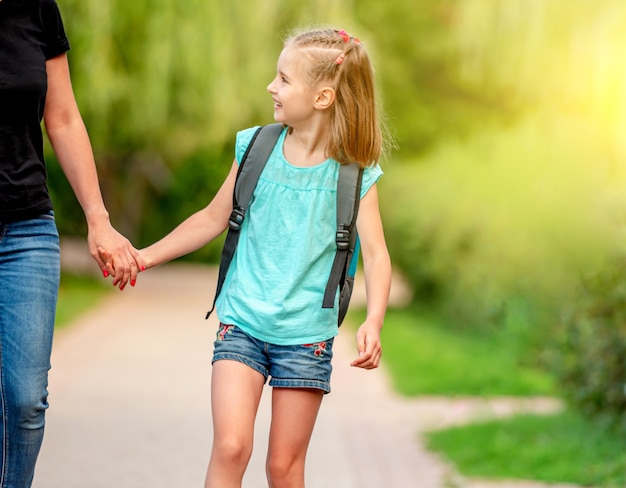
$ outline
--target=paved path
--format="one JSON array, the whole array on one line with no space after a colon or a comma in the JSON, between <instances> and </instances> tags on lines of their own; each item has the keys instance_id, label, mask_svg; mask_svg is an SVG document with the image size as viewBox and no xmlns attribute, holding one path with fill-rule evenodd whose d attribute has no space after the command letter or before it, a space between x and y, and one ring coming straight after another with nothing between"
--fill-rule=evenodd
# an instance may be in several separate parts
<instances>
[{"instance_id":1,"label":"paved path","mask_svg":"<svg viewBox=\"0 0 626 488\"><path fill-rule=\"evenodd\" d=\"M198 488L202 486L211 442L210 399L210 359L216 319L203 320L214 290L214 269L181 264L170 264L141 275L137 287L116 292L55 337L46 433L33 488ZM449 425L488 415L506 415L515 411L516 406L505 400L493 404L478 400L434 398L408 401L393 394L383 368L367 372L349 367L354 352L352 332L345 327L336 341L332 393L325 397L309 451L307 488L443 488L451 485L451 468L424 448L417 434L418 430ZM244 483L245 488L267 487L263 467L269 415L269 388L265 392L258 417L255 450ZM456 479L455 486L518 487L517 483L469 484ZM549 401L525 406L543 411L556 407Z\"/></svg>"}]
</instances>

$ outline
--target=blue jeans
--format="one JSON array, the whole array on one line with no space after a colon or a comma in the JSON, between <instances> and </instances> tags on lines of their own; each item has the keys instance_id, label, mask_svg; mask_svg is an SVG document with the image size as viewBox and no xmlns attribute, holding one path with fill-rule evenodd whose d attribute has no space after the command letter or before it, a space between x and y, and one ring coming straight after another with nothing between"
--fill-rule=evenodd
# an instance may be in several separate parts
<instances>
[{"instance_id":1,"label":"blue jeans","mask_svg":"<svg viewBox=\"0 0 626 488\"><path fill-rule=\"evenodd\" d=\"M1 464L0 488L27 488L31 486L37 457L43 439L45 410L47 406L47 377L50 366L50 358L60 275L60 258L59 239L53 213L34 219L11 223L0 222L0 455Z\"/></svg>"}]
</instances>

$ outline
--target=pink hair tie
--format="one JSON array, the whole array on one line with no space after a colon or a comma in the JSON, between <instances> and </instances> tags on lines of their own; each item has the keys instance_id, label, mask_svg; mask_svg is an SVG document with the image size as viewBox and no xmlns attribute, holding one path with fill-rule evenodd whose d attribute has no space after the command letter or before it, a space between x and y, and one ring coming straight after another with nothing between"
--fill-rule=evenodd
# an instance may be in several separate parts
<instances>
[{"instance_id":1,"label":"pink hair tie","mask_svg":"<svg viewBox=\"0 0 626 488\"><path fill-rule=\"evenodd\" d=\"M350 39L350 37L345 30L341 29L343 30L338 31L338 33L342 38L343 39L344 43L348 43Z\"/></svg>"},{"instance_id":2,"label":"pink hair tie","mask_svg":"<svg viewBox=\"0 0 626 488\"><path fill-rule=\"evenodd\" d=\"M357 43L360 43L360 40L349 35L344 29L335 32L340 35L342 38L345 44L346 44L351 40L352 40Z\"/></svg>"},{"instance_id":3,"label":"pink hair tie","mask_svg":"<svg viewBox=\"0 0 626 488\"><path fill-rule=\"evenodd\" d=\"M345 53L343 53L339 55L335 61L336 64L339 65L344 61L345 57Z\"/></svg>"}]
</instances>

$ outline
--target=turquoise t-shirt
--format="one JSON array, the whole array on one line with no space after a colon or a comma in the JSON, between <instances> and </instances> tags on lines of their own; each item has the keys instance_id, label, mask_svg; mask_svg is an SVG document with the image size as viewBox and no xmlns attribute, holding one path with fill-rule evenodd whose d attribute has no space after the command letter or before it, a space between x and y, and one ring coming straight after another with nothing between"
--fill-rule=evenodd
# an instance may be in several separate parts
<instances>
[{"instance_id":1,"label":"turquoise t-shirt","mask_svg":"<svg viewBox=\"0 0 626 488\"><path fill-rule=\"evenodd\" d=\"M336 250L336 197L339 163L332 159L311 167L296 167L287 162L283 154L283 145L287 131L285 128L272 152L256 186L242 227L238 245L216 304L217 316L222 323L233 324L259 340L278 345L308 344L329 339L337 334L338 298L333 309L322 309L322 300ZM238 133L236 140L236 159L240 162L256 128L249 128ZM364 170L361 199L383 173L376 164Z\"/></svg>"}]
</instances>

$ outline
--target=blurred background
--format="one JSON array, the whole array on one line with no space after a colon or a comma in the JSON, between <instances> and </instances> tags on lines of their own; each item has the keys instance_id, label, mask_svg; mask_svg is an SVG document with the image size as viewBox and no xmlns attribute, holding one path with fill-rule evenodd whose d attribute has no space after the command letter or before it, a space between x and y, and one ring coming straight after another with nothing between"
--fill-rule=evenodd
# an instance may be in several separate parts
<instances>
[{"instance_id":1,"label":"blurred background","mask_svg":"<svg viewBox=\"0 0 626 488\"><path fill-rule=\"evenodd\" d=\"M283 38L295 27L323 24L345 29L364 41L372 56L387 124L398 146L384 161L380 191L387 238L395 267L404 274L413 291L412 314L430 313L452 330L481 337L506 336L518 361L548 371L557 388L578 410L626 430L626 286L622 254L626 206L626 4L621 0L422 0L418 2L365 0L280 0L215 2L194 0L59 0L72 46L69 56L76 95L94 146L106 202L115 226L139 247L153 242L211 199L232 163L235 132L243 128L272 122L272 102L265 88L273 77ZM63 235L85 235L84 218L57 165L49 155L50 185ZM215 262L222 247L219 241L189 257L192 261Z\"/></svg>"}]
</instances>

